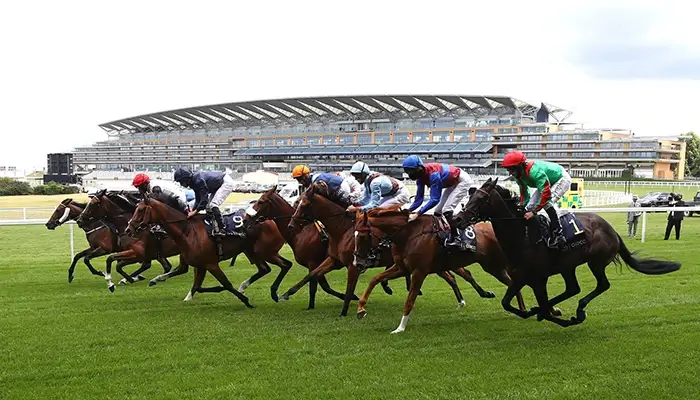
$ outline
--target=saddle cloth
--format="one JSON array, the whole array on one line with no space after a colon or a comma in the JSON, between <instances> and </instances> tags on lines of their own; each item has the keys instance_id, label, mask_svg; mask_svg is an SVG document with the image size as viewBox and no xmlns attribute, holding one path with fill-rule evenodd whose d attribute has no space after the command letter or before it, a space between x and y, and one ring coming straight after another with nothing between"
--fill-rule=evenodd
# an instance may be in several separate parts
<instances>
[{"instance_id":1,"label":"saddle cloth","mask_svg":"<svg viewBox=\"0 0 700 400\"><path fill-rule=\"evenodd\" d=\"M466 251L475 252L477 243L476 240L476 233L474 230L473 225L469 225L466 229L457 229L462 243L460 251ZM443 246L447 240L451 239L450 227L446 220L441 216L439 217L433 216L433 221L439 241ZM450 248L451 251L454 248Z\"/></svg>"}]
</instances>

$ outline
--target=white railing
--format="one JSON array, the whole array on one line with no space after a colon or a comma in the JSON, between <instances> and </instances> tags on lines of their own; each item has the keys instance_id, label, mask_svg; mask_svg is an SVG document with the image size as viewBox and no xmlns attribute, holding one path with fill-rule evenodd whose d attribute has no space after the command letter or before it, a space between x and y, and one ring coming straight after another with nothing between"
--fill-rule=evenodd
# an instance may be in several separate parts
<instances>
[{"instance_id":1,"label":"white railing","mask_svg":"<svg viewBox=\"0 0 700 400\"><path fill-rule=\"evenodd\" d=\"M582 199L584 207L596 207L610 205L630 203L632 200L632 194L626 194L622 192L612 191L586 190Z\"/></svg>"},{"instance_id":2,"label":"white railing","mask_svg":"<svg viewBox=\"0 0 700 400\"><path fill-rule=\"evenodd\" d=\"M628 181L590 181L586 180L585 183L586 186L621 186L630 185L634 187L637 186L667 186L690 187L700 187L700 181Z\"/></svg>"},{"instance_id":3,"label":"white railing","mask_svg":"<svg viewBox=\"0 0 700 400\"><path fill-rule=\"evenodd\" d=\"M48 220L42 219L15 219L13 220L0 220L0 227L5 226L16 226L39 225L45 225ZM68 221L64 223L68 225L70 240L71 262L75 255L74 244L74 225L77 224L73 221Z\"/></svg>"}]
</instances>

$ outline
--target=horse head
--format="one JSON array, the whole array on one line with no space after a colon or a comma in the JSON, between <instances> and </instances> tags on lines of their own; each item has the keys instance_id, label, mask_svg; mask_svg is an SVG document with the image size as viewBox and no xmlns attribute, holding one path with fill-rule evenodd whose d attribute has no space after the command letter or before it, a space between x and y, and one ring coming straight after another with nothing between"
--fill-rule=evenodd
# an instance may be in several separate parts
<instances>
[{"instance_id":1,"label":"horse head","mask_svg":"<svg viewBox=\"0 0 700 400\"><path fill-rule=\"evenodd\" d=\"M286 203L276 192L277 187L275 186L262 194L257 201L246 209L243 219L245 222L253 220L257 222L262 222L273 216L278 209L279 201Z\"/></svg>"},{"instance_id":2,"label":"horse head","mask_svg":"<svg viewBox=\"0 0 700 400\"><path fill-rule=\"evenodd\" d=\"M77 218L82 211L82 208L79 208L76 203L75 206L71 198L67 198L62 201L56 208L49 219L45 225L49 230L53 230L64 223L68 220Z\"/></svg>"},{"instance_id":3,"label":"horse head","mask_svg":"<svg viewBox=\"0 0 700 400\"><path fill-rule=\"evenodd\" d=\"M101 207L102 200L101 200L106 193L106 188L93 195L88 203L76 220L77 224L82 227L83 224L96 220L105 218L107 216L107 212L104 207Z\"/></svg>"},{"instance_id":4,"label":"horse head","mask_svg":"<svg viewBox=\"0 0 700 400\"><path fill-rule=\"evenodd\" d=\"M307 189L300 197L298 203L299 203L288 225L288 229L296 232L313 221L313 218L311 210L311 204L316 193L323 190L315 183L310 186ZM298 220L301 223L297 223Z\"/></svg>"},{"instance_id":5,"label":"horse head","mask_svg":"<svg viewBox=\"0 0 700 400\"><path fill-rule=\"evenodd\" d=\"M152 220L151 213L152 213L151 200L148 196L145 196L143 201L138 204L132 216L127 225L126 232L128 235L133 237L137 235L150 225Z\"/></svg>"}]
</instances>

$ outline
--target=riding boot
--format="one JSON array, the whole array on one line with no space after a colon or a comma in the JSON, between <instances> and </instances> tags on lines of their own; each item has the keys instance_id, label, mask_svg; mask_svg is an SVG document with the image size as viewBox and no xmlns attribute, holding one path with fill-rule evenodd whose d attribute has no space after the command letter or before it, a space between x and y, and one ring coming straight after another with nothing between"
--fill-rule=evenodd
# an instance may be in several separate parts
<instances>
[{"instance_id":1,"label":"riding boot","mask_svg":"<svg viewBox=\"0 0 700 400\"><path fill-rule=\"evenodd\" d=\"M550 238L548 242L548 247L553 248L558 248L566 244L566 240L564 236L556 210L556 208L552 206L545 209L549 217L550 221Z\"/></svg>"},{"instance_id":2,"label":"riding boot","mask_svg":"<svg viewBox=\"0 0 700 400\"><path fill-rule=\"evenodd\" d=\"M225 229L222 216L219 207L211 207L211 213L214 217L213 221L213 225L212 236L226 236Z\"/></svg>"},{"instance_id":3,"label":"riding boot","mask_svg":"<svg viewBox=\"0 0 700 400\"><path fill-rule=\"evenodd\" d=\"M449 247L462 248L462 241L460 236L456 225L453 220L453 212L448 212L443 214L448 223L450 228L450 238L447 239L444 246Z\"/></svg>"}]
</instances>

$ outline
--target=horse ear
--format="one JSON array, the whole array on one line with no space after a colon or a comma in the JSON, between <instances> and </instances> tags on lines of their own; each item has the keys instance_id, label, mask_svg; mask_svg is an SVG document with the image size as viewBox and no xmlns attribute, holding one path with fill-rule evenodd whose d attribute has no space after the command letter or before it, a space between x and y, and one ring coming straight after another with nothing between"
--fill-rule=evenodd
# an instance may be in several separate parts
<instances>
[{"instance_id":1,"label":"horse ear","mask_svg":"<svg viewBox=\"0 0 700 400\"><path fill-rule=\"evenodd\" d=\"M495 185L497 185L498 181L499 178L497 177L493 183Z\"/></svg>"},{"instance_id":2,"label":"horse ear","mask_svg":"<svg viewBox=\"0 0 700 400\"><path fill-rule=\"evenodd\" d=\"M72 201L72 199L70 198L66 198L68 199L64 199L61 203L62 204L65 206L68 206Z\"/></svg>"},{"instance_id":3,"label":"horse ear","mask_svg":"<svg viewBox=\"0 0 700 400\"><path fill-rule=\"evenodd\" d=\"M492 182L492 178L488 178L486 182L484 183L486 184L490 184L488 183Z\"/></svg>"}]
</instances>

